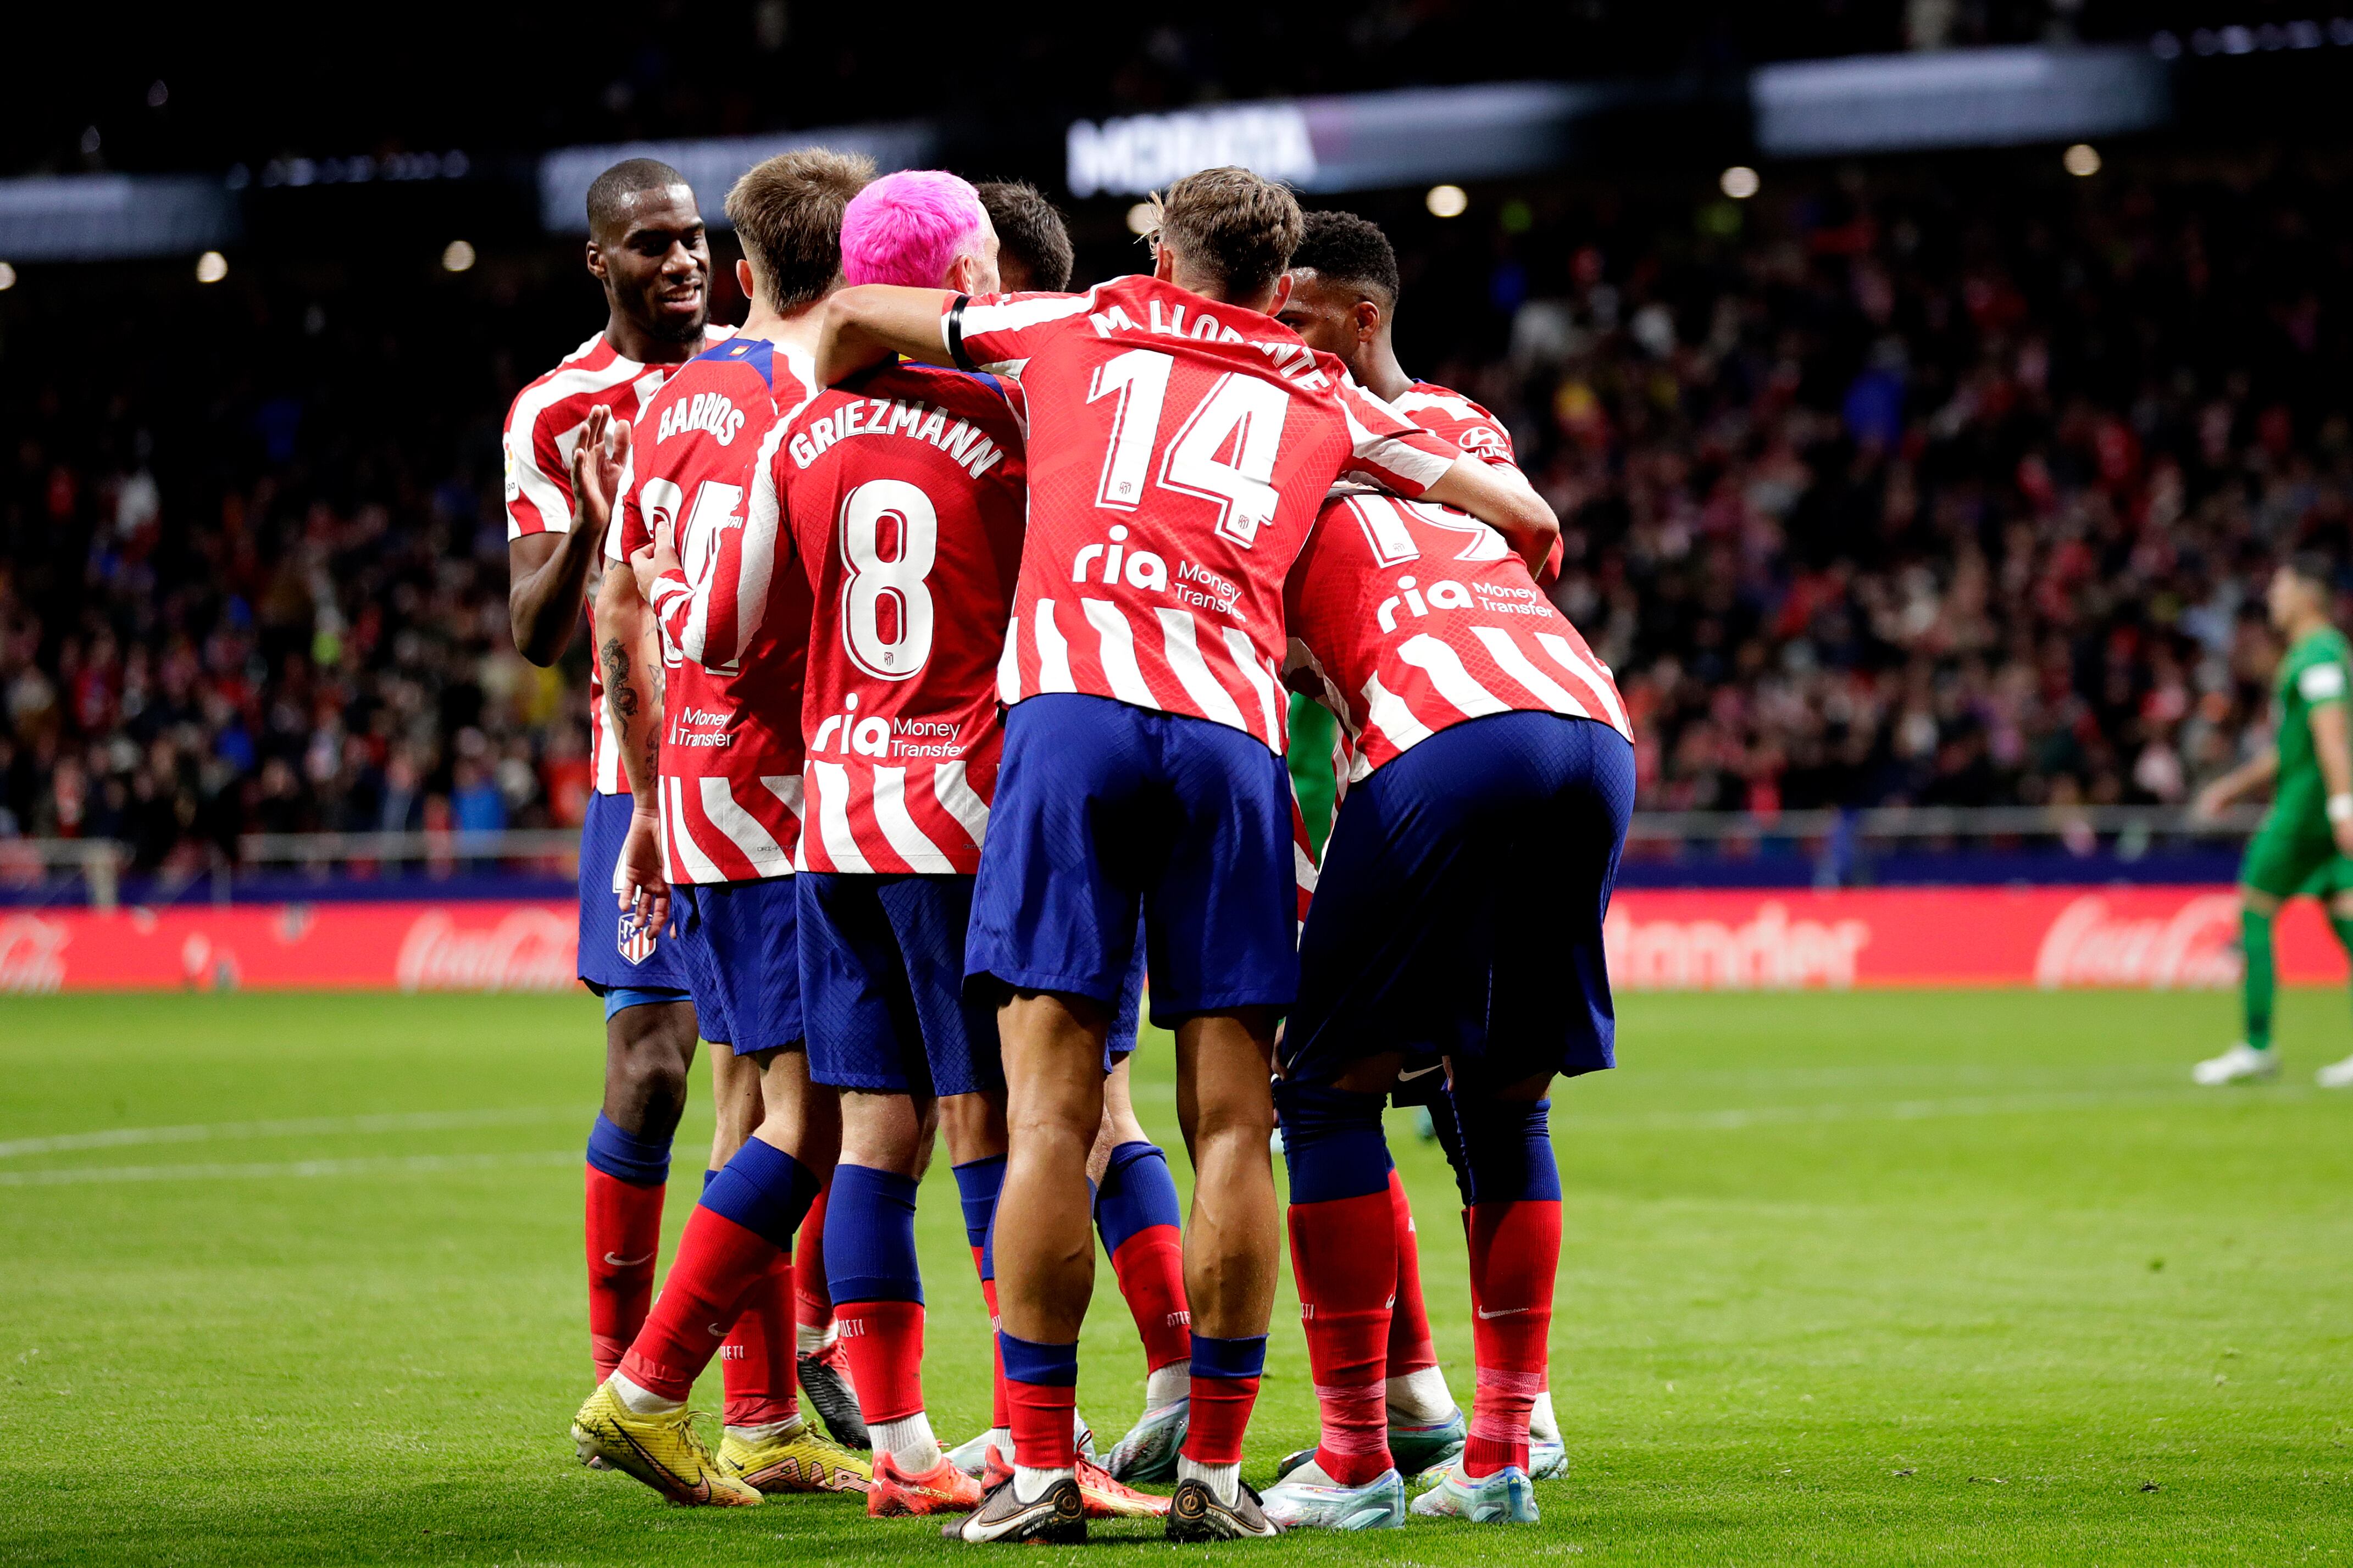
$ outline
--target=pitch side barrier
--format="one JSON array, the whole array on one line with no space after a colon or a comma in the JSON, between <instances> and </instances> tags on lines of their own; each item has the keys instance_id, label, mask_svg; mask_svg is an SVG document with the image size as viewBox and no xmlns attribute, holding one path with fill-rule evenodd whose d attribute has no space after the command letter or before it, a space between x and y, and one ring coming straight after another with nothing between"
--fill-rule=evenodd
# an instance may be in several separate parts
<instances>
[{"instance_id":1,"label":"pitch side barrier","mask_svg":"<svg viewBox=\"0 0 2353 1568\"><path fill-rule=\"evenodd\" d=\"M1861 812L1637 814L1606 932L1612 978L1621 989L1788 989L1951 985L2211 988L2234 984L2239 966L2232 868L2249 816L2206 823L2164 808L1903 809ZM547 832L248 836L235 860L134 872L129 847L106 841L0 840L0 992L257 988L432 991L570 991L575 984L575 835ZM2301 900L2284 914L2275 935L2284 978L2294 984L2339 984L2345 962L2316 908ZM2213 874L2176 879L2123 874L2203 858ZM2073 872L2031 879L2006 874L2029 863ZM1882 874L1890 868L1935 868L1901 884Z\"/></svg>"}]
</instances>

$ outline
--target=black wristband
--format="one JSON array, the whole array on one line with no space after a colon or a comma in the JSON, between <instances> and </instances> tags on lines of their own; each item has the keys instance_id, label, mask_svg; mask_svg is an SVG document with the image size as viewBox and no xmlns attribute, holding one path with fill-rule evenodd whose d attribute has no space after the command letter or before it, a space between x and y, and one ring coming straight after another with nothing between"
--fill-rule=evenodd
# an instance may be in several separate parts
<instances>
[{"instance_id":1,"label":"black wristband","mask_svg":"<svg viewBox=\"0 0 2353 1568\"><path fill-rule=\"evenodd\" d=\"M945 345L952 361L959 368L968 373L976 373L978 368L966 353L964 341L963 316L969 299L968 295L959 293L947 311L944 331Z\"/></svg>"}]
</instances>

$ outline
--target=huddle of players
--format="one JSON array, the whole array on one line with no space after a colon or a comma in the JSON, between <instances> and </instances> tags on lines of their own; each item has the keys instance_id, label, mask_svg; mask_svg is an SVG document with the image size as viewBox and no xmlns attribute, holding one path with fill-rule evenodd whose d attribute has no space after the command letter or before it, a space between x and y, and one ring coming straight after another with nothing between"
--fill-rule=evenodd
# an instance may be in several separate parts
<instances>
[{"instance_id":1,"label":"huddle of players","mask_svg":"<svg viewBox=\"0 0 2353 1568\"><path fill-rule=\"evenodd\" d=\"M1613 1027L1599 931L1633 791L1628 724L1609 674L1535 586L1557 550L1557 525L1478 405L1402 375L1388 341L1397 269L1378 230L1341 214L1305 220L1288 193L1240 170L1204 171L1166 193L1149 274L1071 294L1004 289L1067 279L1068 241L1038 197L923 171L874 180L860 161L807 152L761 164L729 196L752 307L744 327L642 391L633 427L592 410L570 449L574 529L609 536L596 620L612 738L633 805L612 877L628 910L615 954L676 963L703 1034L757 1068L757 1124L710 1178L659 1296L573 1425L579 1449L686 1502L758 1502L763 1491L863 1488L872 1514L949 1512L946 1533L968 1541L1077 1541L1088 1517L1159 1514L1178 1541L1402 1523L1408 1468L1427 1483L1412 1511L1486 1521L1535 1519L1530 1477L1560 1464L1543 1381L1561 1208L1544 1100L1552 1077L1609 1066ZM824 1273L873 1456L871 1469L801 1422L786 1355L712 1455L683 1407L693 1380L790 1266L793 1237L828 1180ZM944 1454L923 1414L913 1202L936 1129L944 1129L998 1342L996 1422L975 1444ZM1407 1210L1381 1133L1390 1100L1430 1104L1461 1184L1472 1264L1478 1390L1467 1425L1436 1372ZM1078 1342L1103 1201L1113 1187L1166 1189L1103 1230L1141 1330L1186 1323L1184 1351L1155 1365L1144 1418L1098 1469L1074 1410ZM1267 1146L1279 1106L1291 1181L1289 1226L1323 1432L1261 1499L1238 1475L1273 1300L1277 1209ZM1176 1035L1179 1113L1197 1182L1178 1278L1139 1292L1121 1261L1152 1230L1139 1274L1173 1262L1175 1204L1163 1157L1137 1136L1105 1151L1106 1084L1134 1039L1138 969L1148 961L1154 1018ZM1339 716L1346 791L1301 930L1282 685ZM639 163L608 173L610 208L692 201L670 171ZM644 1170L651 1140L620 1127L610 1089L596 1138ZM603 983L610 1020L674 999L625 1000L638 986ZM627 1328L619 1312L599 1331L600 1372ZM1175 1479L1168 1500L1122 1484ZM638 637L652 623L663 677Z\"/></svg>"}]
</instances>

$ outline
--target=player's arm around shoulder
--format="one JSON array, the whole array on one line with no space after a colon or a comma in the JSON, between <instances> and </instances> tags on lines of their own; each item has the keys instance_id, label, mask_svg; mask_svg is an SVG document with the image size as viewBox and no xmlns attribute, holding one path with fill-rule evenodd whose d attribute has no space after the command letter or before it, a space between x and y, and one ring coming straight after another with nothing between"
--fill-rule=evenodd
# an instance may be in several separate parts
<instances>
[{"instance_id":1,"label":"player's arm around shoulder","mask_svg":"<svg viewBox=\"0 0 2353 1568\"><path fill-rule=\"evenodd\" d=\"M1465 452L1425 491L1423 499L1462 510L1498 530L1541 584L1557 574L1556 550L1561 534L1556 513L1515 465L1493 463Z\"/></svg>"},{"instance_id":2,"label":"player's arm around shoulder","mask_svg":"<svg viewBox=\"0 0 2353 1568\"><path fill-rule=\"evenodd\" d=\"M819 310L815 375L818 385L829 386L895 353L921 360L935 360L952 352L946 333L950 317L962 297L948 290L879 284L847 286L828 296Z\"/></svg>"}]
</instances>

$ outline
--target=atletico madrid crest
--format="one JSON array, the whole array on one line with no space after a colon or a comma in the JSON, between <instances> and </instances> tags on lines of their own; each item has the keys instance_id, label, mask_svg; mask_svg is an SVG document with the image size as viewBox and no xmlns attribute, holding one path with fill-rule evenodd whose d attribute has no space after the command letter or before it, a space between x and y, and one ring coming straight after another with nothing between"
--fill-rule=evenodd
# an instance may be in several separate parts
<instances>
[{"instance_id":1,"label":"atletico madrid crest","mask_svg":"<svg viewBox=\"0 0 2353 1568\"><path fill-rule=\"evenodd\" d=\"M620 956L632 965L639 965L655 952L658 941L658 931L649 924L641 923L633 913L624 913L618 920L617 949Z\"/></svg>"}]
</instances>

